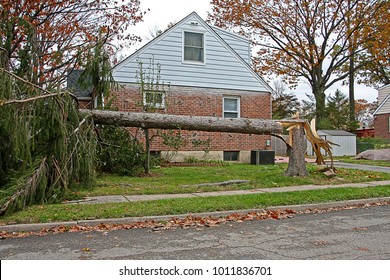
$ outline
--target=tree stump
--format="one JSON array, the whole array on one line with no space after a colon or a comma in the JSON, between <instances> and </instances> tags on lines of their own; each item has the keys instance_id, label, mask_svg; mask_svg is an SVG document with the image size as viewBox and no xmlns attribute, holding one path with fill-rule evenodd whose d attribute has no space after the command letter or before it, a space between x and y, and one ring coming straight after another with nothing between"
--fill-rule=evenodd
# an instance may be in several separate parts
<instances>
[{"instance_id":1,"label":"tree stump","mask_svg":"<svg viewBox=\"0 0 390 280\"><path fill-rule=\"evenodd\" d=\"M306 167L305 158L305 153L307 145L304 135L305 135L303 125L298 125L293 127L290 132L290 140L291 146L287 146L287 151L289 156L289 160L288 167L284 174L287 176L307 176L308 174Z\"/></svg>"}]
</instances>

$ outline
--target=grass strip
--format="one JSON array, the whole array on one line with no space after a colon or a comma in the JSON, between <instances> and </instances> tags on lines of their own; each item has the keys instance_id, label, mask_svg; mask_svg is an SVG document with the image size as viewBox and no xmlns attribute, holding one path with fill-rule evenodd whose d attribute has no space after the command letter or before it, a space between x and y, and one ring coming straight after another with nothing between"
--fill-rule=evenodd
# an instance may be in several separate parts
<instances>
[{"instance_id":1,"label":"grass strip","mask_svg":"<svg viewBox=\"0 0 390 280\"><path fill-rule=\"evenodd\" d=\"M74 186L68 200L79 199L88 196L115 195L177 194L183 193L206 192L228 190L238 190L264 188L270 188L303 185L334 185L348 183L356 183L372 181L390 180L390 174L360 170L346 169L341 168L337 170L337 176L331 177L327 177L320 171L323 167L310 164L306 165L311 176L299 177L301 176L293 177L282 176L287 166L286 164L266 165L232 164L223 166L209 167L176 167L153 169L153 177L130 177L114 175L101 174L95 187L87 189ZM230 180L247 180L250 182L242 184L223 186L199 186L199 184L222 182ZM181 187L186 184L189 187Z\"/></svg>"},{"instance_id":2,"label":"grass strip","mask_svg":"<svg viewBox=\"0 0 390 280\"><path fill-rule=\"evenodd\" d=\"M326 202L390 196L390 186L376 186L378 187L329 189L266 194L255 194L231 196L207 197L172 199L153 201L121 203L111 203L90 205L86 204L74 205L67 205L61 204L32 206L23 211L18 212L0 219L0 223L4 224L15 223L40 223L60 221L70 221L90 219L113 218L132 217L185 214L206 212L213 211L236 210L260 208L264 208L272 206L277 206Z\"/></svg>"}]
</instances>

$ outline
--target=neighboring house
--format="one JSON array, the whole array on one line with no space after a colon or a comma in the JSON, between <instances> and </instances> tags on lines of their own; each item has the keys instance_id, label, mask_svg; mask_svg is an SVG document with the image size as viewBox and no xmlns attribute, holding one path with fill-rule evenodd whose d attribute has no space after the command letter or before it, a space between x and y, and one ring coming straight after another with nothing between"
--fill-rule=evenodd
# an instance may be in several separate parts
<instances>
[{"instance_id":1,"label":"neighboring house","mask_svg":"<svg viewBox=\"0 0 390 280\"><path fill-rule=\"evenodd\" d=\"M161 82L169 85L167 92L158 92L158 104L156 104L156 112L161 113L196 116L210 116L232 118L254 118L271 119L271 87L251 68L250 41L243 37L209 25L197 14L193 12L172 27L121 62L113 70L113 78L124 87L116 93L116 100L113 105L121 111L137 112L142 110L142 103L148 102L148 94L142 101L139 82L140 61L145 71L151 60L160 67ZM270 148L270 136L184 131L180 134L186 139L176 155L173 161L181 161L188 157L201 158L205 156L204 150L208 150L207 159L250 162L250 151ZM164 156L174 150L162 144L161 139L153 139L151 150ZM193 145L201 142L210 144Z\"/></svg>"},{"instance_id":2,"label":"neighboring house","mask_svg":"<svg viewBox=\"0 0 390 280\"><path fill-rule=\"evenodd\" d=\"M323 139L338 145L331 145L332 149L332 156L356 156L356 135L347 131L341 130L317 130L317 134ZM307 151L308 154L314 156L315 154L309 141ZM323 153L326 153L323 151L322 149Z\"/></svg>"},{"instance_id":3,"label":"neighboring house","mask_svg":"<svg viewBox=\"0 0 390 280\"><path fill-rule=\"evenodd\" d=\"M378 102L379 106L378 107L374 113L374 123L375 137L384 138L390 138L390 84L389 84L378 89Z\"/></svg>"}]
</instances>

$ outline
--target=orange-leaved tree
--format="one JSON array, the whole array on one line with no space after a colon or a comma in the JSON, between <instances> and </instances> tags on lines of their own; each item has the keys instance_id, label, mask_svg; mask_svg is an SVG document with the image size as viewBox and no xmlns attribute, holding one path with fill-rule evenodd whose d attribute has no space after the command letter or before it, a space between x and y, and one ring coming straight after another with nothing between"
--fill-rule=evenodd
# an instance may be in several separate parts
<instances>
[{"instance_id":1,"label":"orange-leaved tree","mask_svg":"<svg viewBox=\"0 0 390 280\"><path fill-rule=\"evenodd\" d=\"M337 82L345 80L349 75L349 71L340 74L339 70L349 64L350 58L365 50L366 36L358 36L362 31L377 14L379 0L352 0L348 1L340 0L327 1L316 0L212 0L213 8L209 16L209 21L219 26L231 28L251 37L258 53L254 58L254 64L258 72L263 76L272 75L281 75L293 85L300 79L306 80L311 86L316 103L316 118L319 123L325 118L325 104L326 98L325 91ZM355 39L353 40L355 48L350 47L351 38ZM353 68L357 69L362 66L356 64ZM346 19L354 22L349 25Z\"/></svg>"},{"instance_id":2,"label":"orange-leaved tree","mask_svg":"<svg viewBox=\"0 0 390 280\"><path fill-rule=\"evenodd\" d=\"M365 36L372 38L365 43L367 50L361 57L366 63L360 71L361 82L371 85L377 86L390 84L390 1L383 1L380 6L379 11L364 31Z\"/></svg>"},{"instance_id":3,"label":"orange-leaved tree","mask_svg":"<svg viewBox=\"0 0 390 280\"><path fill-rule=\"evenodd\" d=\"M68 71L80 64L88 50L93 49L97 43L102 43L98 39L102 37L106 38L105 43L113 49L113 42L117 45L131 42L137 38L131 34L128 29L142 19L143 13L140 9L140 0L117 1L105 0L63 0L59 1L53 0L40 1L32 0L0 0L0 46L3 59L4 67L18 75L35 84L44 85L49 88L63 81Z\"/></svg>"}]
</instances>

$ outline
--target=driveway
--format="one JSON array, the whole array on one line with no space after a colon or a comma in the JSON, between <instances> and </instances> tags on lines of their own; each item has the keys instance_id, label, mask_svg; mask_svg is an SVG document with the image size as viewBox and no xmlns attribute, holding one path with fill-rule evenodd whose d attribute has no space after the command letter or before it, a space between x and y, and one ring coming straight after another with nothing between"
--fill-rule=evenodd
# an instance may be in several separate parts
<instances>
[{"instance_id":1,"label":"driveway","mask_svg":"<svg viewBox=\"0 0 390 280\"><path fill-rule=\"evenodd\" d=\"M361 164L356 164L340 162L334 162L335 167L347 168L352 169L364 170L368 171L379 172L390 173L390 167L377 166L373 166Z\"/></svg>"}]
</instances>

